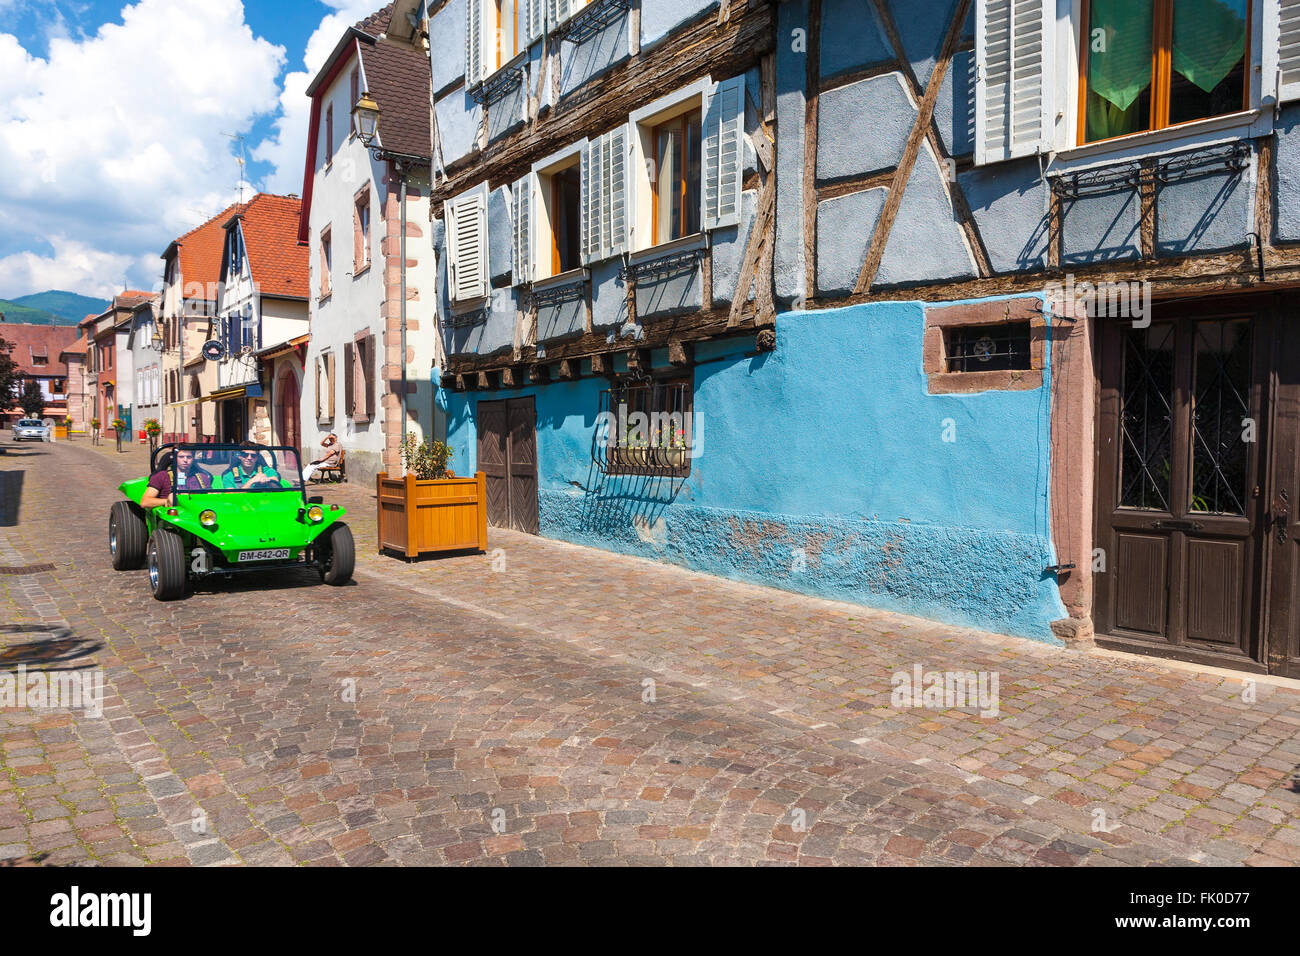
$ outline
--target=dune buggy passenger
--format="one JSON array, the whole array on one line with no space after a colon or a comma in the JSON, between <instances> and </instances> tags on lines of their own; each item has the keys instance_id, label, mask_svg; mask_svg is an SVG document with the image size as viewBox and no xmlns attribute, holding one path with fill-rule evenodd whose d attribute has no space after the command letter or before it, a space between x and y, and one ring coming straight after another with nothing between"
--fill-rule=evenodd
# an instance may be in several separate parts
<instances>
[{"instance_id":1,"label":"dune buggy passenger","mask_svg":"<svg viewBox=\"0 0 1300 956\"><path fill-rule=\"evenodd\" d=\"M142 507L149 508L175 504L174 491L207 490L211 487L210 476L196 464L194 451L189 449L180 449L175 452L176 474L176 486L174 490L171 473L172 457L170 453L165 453L159 460L159 468L150 478L147 487L140 503Z\"/></svg>"},{"instance_id":2,"label":"dune buggy passenger","mask_svg":"<svg viewBox=\"0 0 1300 956\"><path fill-rule=\"evenodd\" d=\"M290 483L282 480L276 470L263 462L261 450L252 442L243 442L238 450L235 463L219 477L217 488L225 490L255 489L264 490L271 487L291 487Z\"/></svg>"}]
</instances>

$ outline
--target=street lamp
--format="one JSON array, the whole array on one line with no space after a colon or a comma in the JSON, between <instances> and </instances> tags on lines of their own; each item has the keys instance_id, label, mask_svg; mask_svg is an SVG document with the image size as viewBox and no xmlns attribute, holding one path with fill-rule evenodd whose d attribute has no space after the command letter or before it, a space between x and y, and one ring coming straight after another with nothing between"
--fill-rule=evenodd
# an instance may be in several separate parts
<instances>
[{"instance_id":1,"label":"street lamp","mask_svg":"<svg viewBox=\"0 0 1300 956\"><path fill-rule=\"evenodd\" d=\"M407 426L407 344L406 289L407 177L412 166L427 163L422 157L390 151L377 144L381 115L379 104L364 90L352 111L354 126L361 141L376 162L390 162L399 182L400 230L400 333L401 379L400 403L401 413L401 441L404 448Z\"/></svg>"}]
</instances>

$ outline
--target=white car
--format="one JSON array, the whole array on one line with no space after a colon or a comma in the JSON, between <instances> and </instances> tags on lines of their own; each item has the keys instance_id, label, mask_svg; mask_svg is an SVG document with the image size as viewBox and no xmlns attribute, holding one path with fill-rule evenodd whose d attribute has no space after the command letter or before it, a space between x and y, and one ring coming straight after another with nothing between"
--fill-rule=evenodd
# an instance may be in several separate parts
<instances>
[{"instance_id":1,"label":"white car","mask_svg":"<svg viewBox=\"0 0 1300 956\"><path fill-rule=\"evenodd\" d=\"M34 419L21 419L13 426L13 441L28 440L49 441L51 436L51 429L40 420Z\"/></svg>"}]
</instances>

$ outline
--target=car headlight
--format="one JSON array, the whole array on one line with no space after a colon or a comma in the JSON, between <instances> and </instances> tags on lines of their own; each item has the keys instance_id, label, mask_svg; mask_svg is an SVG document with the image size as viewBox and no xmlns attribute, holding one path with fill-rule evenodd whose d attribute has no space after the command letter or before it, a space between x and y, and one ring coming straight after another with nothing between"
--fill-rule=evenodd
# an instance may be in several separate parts
<instances>
[{"instance_id":1,"label":"car headlight","mask_svg":"<svg viewBox=\"0 0 1300 956\"><path fill-rule=\"evenodd\" d=\"M307 511L307 516L310 522L314 523L319 522L323 519L323 509L318 505L311 505Z\"/></svg>"},{"instance_id":2,"label":"car headlight","mask_svg":"<svg viewBox=\"0 0 1300 956\"><path fill-rule=\"evenodd\" d=\"M216 526L216 515L213 510L209 509L201 512L199 518L201 525L206 528L211 528Z\"/></svg>"}]
</instances>

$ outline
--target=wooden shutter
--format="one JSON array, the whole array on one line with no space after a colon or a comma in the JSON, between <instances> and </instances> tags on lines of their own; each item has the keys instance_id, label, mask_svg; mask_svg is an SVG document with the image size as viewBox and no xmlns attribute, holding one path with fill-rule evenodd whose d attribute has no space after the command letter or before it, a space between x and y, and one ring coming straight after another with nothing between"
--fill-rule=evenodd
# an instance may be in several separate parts
<instances>
[{"instance_id":1,"label":"wooden shutter","mask_svg":"<svg viewBox=\"0 0 1300 956\"><path fill-rule=\"evenodd\" d=\"M583 251L586 262L609 258L624 252L628 246L628 221L629 197L627 166L628 128L625 124L587 143L582 154Z\"/></svg>"},{"instance_id":2,"label":"wooden shutter","mask_svg":"<svg viewBox=\"0 0 1300 956\"><path fill-rule=\"evenodd\" d=\"M355 387L354 383L356 359L353 343L345 341L344 348L344 377L345 393L344 397L345 415L350 418L355 417Z\"/></svg>"},{"instance_id":3,"label":"wooden shutter","mask_svg":"<svg viewBox=\"0 0 1300 956\"><path fill-rule=\"evenodd\" d=\"M1053 62L1051 41L1055 24L1055 0L978 0L976 23L976 135L975 160L978 165L1037 153L1047 148L1052 128L1051 85Z\"/></svg>"},{"instance_id":4,"label":"wooden shutter","mask_svg":"<svg viewBox=\"0 0 1300 956\"><path fill-rule=\"evenodd\" d=\"M532 281L533 277L532 242L531 243L533 195L531 174L526 174L512 186L513 268L512 284L519 285Z\"/></svg>"},{"instance_id":5,"label":"wooden shutter","mask_svg":"<svg viewBox=\"0 0 1300 956\"><path fill-rule=\"evenodd\" d=\"M446 202L444 206L449 262L450 293L453 301L466 301L487 296L488 292L488 269L486 213L487 193L485 185Z\"/></svg>"},{"instance_id":6,"label":"wooden shutter","mask_svg":"<svg viewBox=\"0 0 1300 956\"><path fill-rule=\"evenodd\" d=\"M743 74L716 84L706 95L702 130L703 180L701 192L701 224L705 231L738 224L741 195L742 163L742 146L745 78Z\"/></svg>"},{"instance_id":7,"label":"wooden shutter","mask_svg":"<svg viewBox=\"0 0 1300 956\"><path fill-rule=\"evenodd\" d=\"M335 397L336 393L335 378L335 357L332 352L326 354L327 374L327 410L329 419L333 420L335 417Z\"/></svg>"},{"instance_id":8,"label":"wooden shutter","mask_svg":"<svg viewBox=\"0 0 1300 956\"><path fill-rule=\"evenodd\" d=\"M467 87L472 87L483 78L483 47L482 0L466 0L467 21L465 34L466 42L466 54L465 77Z\"/></svg>"},{"instance_id":9,"label":"wooden shutter","mask_svg":"<svg viewBox=\"0 0 1300 956\"><path fill-rule=\"evenodd\" d=\"M373 421L375 417L376 377L375 363L376 359L375 345L376 337L372 334L365 338L363 371L365 378L365 413L368 420Z\"/></svg>"},{"instance_id":10,"label":"wooden shutter","mask_svg":"<svg viewBox=\"0 0 1300 956\"><path fill-rule=\"evenodd\" d=\"M1278 43L1278 102L1300 99L1300 0L1278 0L1279 12Z\"/></svg>"},{"instance_id":11,"label":"wooden shutter","mask_svg":"<svg viewBox=\"0 0 1300 956\"><path fill-rule=\"evenodd\" d=\"M317 356L315 360L315 374L313 382L313 386L315 410L315 416L317 421L321 420L322 405L321 401L322 385L322 380L321 357Z\"/></svg>"}]
</instances>

